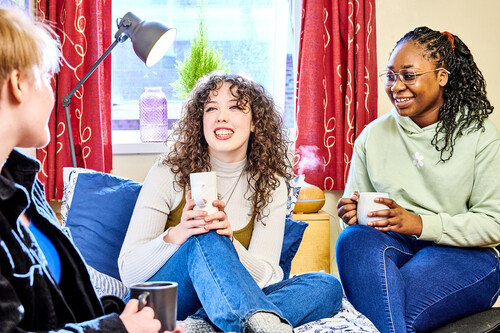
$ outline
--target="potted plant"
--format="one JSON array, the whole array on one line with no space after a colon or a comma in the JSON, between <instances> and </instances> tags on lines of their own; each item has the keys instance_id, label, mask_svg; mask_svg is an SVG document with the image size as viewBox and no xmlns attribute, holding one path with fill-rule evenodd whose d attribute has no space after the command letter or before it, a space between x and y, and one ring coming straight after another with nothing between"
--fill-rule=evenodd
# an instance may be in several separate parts
<instances>
[{"instance_id":1,"label":"potted plant","mask_svg":"<svg viewBox=\"0 0 500 333\"><path fill-rule=\"evenodd\" d=\"M208 39L207 27L203 13L204 2L201 0L199 3L198 29L190 45L190 49L185 55L183 63L177 60L176 67L179 77L172 85L177 97L183 100L187 97L197 80L204 75L215 70L219 70L228 73L229 71L229 65L222 58L222 52L219 46L215 47Z\"/></svg>"}]
</instances>

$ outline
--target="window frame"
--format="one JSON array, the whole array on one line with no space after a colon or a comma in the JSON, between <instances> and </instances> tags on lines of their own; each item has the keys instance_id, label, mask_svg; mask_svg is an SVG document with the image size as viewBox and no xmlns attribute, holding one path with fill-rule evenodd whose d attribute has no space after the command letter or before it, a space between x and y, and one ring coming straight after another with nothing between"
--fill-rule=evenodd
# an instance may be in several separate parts
<instances>
[{"instance_id":1,"label":"window frame","mask_svg":"<svg viewBox=\"0 0 500 333\"><path fill-rule=\"evenodd\" d=\"M284 113L285 107L285 94L286 72L287 49L288 33L287 29L277 29L273 40L275 56L273 66L273 86L269 91L280 111ZM140 139L140 130L112 130L112 150L114 155L131 154L159 154L165 152L165 146L163 142L142 142ZM292 21L292 32L295 36L293 25L295 18L293 16L297 9L291 7L294 5L288 0L276 0L275 18L276 26L289 26ZM111 110L111 119L139 119L139 107L138 103L128 103L130 104L112 105ZM171 100L167 100L168 108L169 118L176 120L180 115L181 101ZM292 45L294 62L294 88L295 86L296 73L295 58L296 58L295 45ZM289 129L290 138L293 138L294 129ZM287 15L280 15L280 13L290 13Z\"/></svg>"}]
</instances>

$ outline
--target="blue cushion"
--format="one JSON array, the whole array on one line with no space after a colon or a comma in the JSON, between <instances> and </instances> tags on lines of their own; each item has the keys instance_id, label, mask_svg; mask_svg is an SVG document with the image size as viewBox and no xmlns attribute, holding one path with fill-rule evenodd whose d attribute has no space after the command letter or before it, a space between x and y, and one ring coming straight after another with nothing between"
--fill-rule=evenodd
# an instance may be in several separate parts
<instances>
[{"instance_id":1,"label":"blue cushion","mask_svg":"<svg viewBox=\"0 0 500 333\"><path fill-rule=\"evenodd\" d=\"M285 236L283 240L283 244L281 253L280 264L283 270L284 274L284 279L289 278L291 268L291 264L294 257L300 245L305 230L308 225L308 223L301 221L294 220L290 218L286 218L285 225Z\"/></svg>"},{"instance_id":2,"label":"blue cushion","mask_svg":"<svg viewBox=\"0 0 500 333\"><path fill-rule=\"evenodd\" d=\"M98 271L120 280L117 262L119 254L130 220L142 184L131 180L99 172L91 172L89 173L79 173L73 189L65 189L65 191L72 191L73 195L67 216L66 225L70 229L74 242L89 265ZM292 261L297 251L303 236L304 231L308 224L302 221L296 221L286 217L285 228L285 235L281 252L280 265L283 269L285 278L289 277Z\"/></svg>"},{"instance_id":3,"label":"blue cushion","mask_svg":"<svg viewBox=\"0 0 500 333\"><path fill-rule=\"evenodd\" d=\"M70 229L74 242L88 264L99 271L115 278L120 279L117 263L117 260L129 223L142 184L134 181L103 173L97 172L93 173L79 173L67 218L66 225Z\"/></svg>"}]
</instances>

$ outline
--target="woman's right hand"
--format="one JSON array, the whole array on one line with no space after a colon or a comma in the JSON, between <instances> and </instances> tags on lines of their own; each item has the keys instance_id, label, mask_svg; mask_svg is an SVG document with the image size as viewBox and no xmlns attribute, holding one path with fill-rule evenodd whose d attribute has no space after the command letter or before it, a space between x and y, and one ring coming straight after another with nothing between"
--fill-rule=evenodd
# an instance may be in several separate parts
<instances>
[{"instance_id":1,"label":"woman's right hand","mask_svg":"<svg viewBox=\"0 0 500 333\"><path fill-rule=\"evenodd\" d=\"M120 317L122 321L128 332L133 333L142 333L153 332L157 333L161 328L161 324L159 320L154 318L154 310L150 307L145 307L139 311L138 309L139 303L137 299L131 299L126 305Z\"/></svg>"},{"instance_id":2,"label":"woman's right hand","mask_svg":"<svg viewBox=\"0 0 500 333\"><path fill-rule=\"evenodd\" d=\"M342 220L345 224L350 225L357 224L357 201L359 198L359 192L355 191L352 197L348 198L341 198L338 203L337 207L338 215Z\"/></svg>"},{"instance_id":3,"label":"woman's right hand","mask_svg":"<svg viewBox=\"0 0 500 333\"><path fill-rule=\"evenodd\" d=\"M131 299L126 305L120 317L125 327L129 333L149 333L151 332L158 333L161 328L161 324L159 320L154 318L154 310L150 307L147 306L140 310L138 310L139 302L137 299ZM175 328L174 331L165 331L164 333L184 333L184 324L181 324Z\"/></svg>"},{"instance_id":4,"label":"woman's right hand","mask_svg":"<svg viewBox=\"0 0 500 333\"><path fill-rule=\"evenodd\" d=\"M194 211L193 209L196 205L194 199L192 198L191 191L189 190L186 197L187 200L183 210L180 223L174 227L171 228L168 233L164 237L164 242L172 244L181 245L191 236L205 233L210 231L202 227L207 223L203 218L207 216L207 212L202 210L198 210ZM195 219L198 217L203 217L200 219Z\"/></svg>"}]
</instances>

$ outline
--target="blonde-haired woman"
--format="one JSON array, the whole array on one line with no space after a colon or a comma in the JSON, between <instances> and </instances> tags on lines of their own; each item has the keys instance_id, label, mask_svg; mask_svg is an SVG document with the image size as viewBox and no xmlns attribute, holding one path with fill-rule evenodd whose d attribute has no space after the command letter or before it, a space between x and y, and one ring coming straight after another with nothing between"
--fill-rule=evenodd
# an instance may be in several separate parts
<instances>
[{"instance_id":1,"label":"blonde-haired woman","mask_svg":"<svg viewBox=\"0 0 500 333\"><path fill-rule=\"evenodd\" d=\"M138 300L131 300L121 315L104 313L103 305L96 295L84 263L71 241L61 230L58 220L45 199L44 190L36 175L40 168L39 163L17 151L13 147L44 147L49 141L48 119L54 104L54 96L51 86L51 78L58 69L60 54L58 46L45 26L32 22L21 10L0 7L0 314L1 332L47 331L96 332L158 332L161 326L159 321L154 318L153 310L147 307L138 312ZM184 328L178 327L175 332L180 333Z\"/></svg>"}]
</instances>

